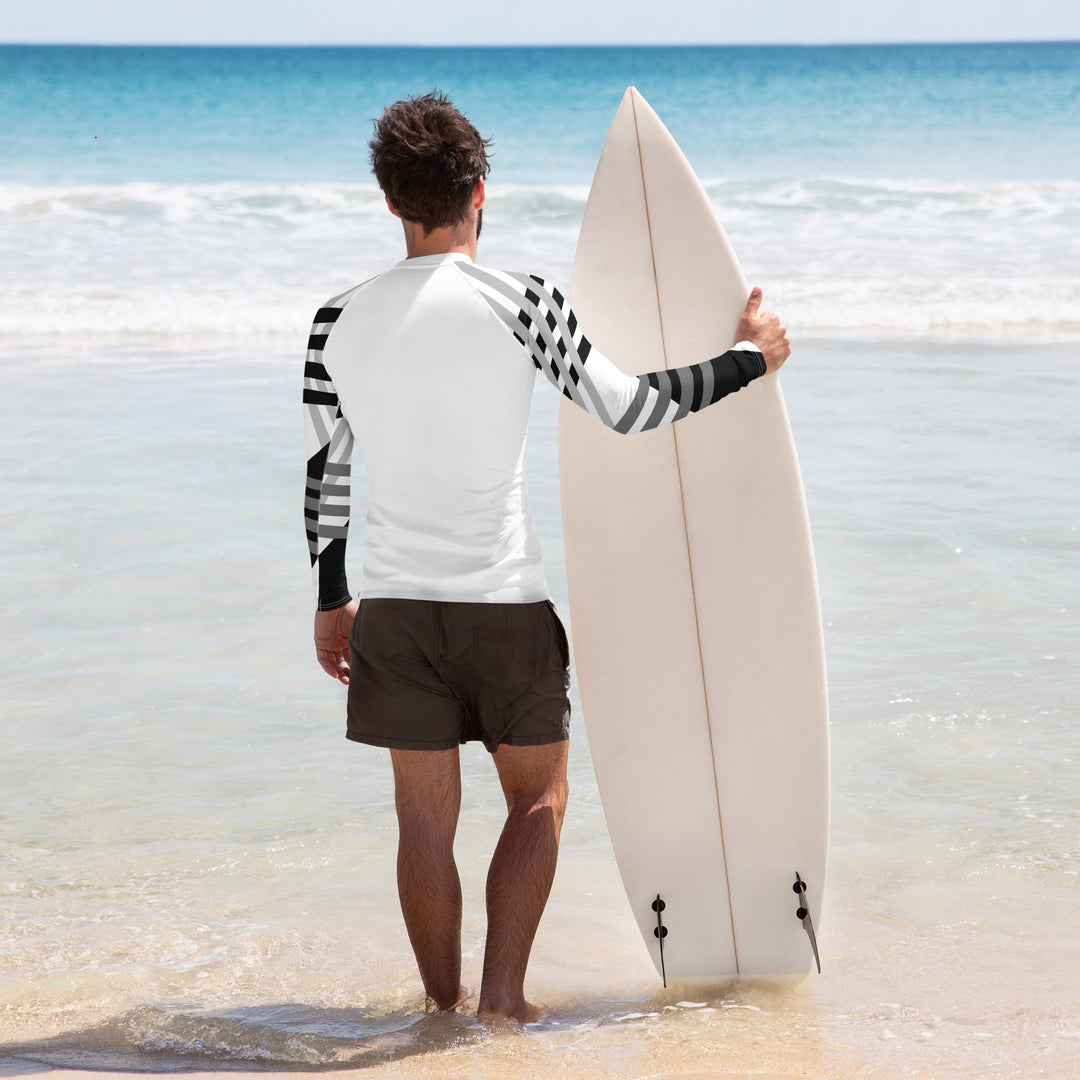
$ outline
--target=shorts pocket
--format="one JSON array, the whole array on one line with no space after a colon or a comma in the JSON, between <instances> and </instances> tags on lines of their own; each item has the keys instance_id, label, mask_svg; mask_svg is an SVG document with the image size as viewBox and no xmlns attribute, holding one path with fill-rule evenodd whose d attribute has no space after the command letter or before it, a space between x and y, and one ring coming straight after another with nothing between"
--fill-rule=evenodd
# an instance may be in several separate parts
<instances>
[{"instance_id":1,"label":"shorts pocket","mask_svg":"<svg viewBox=\"0 0 1080 1080\"><path fill-rule=\"evenodd\" d=\"M474 649L473 666L478 677L488 686L505 691L519 690L533 683L536 677L536 634L530 630L502 629L478 629L474 631Z\"/></svg>"},{"instance_id":2,"label":"shorts pocket","mask_svg":"<svg viewBox=\"0 0 1080 1080\"><path fill-rule=\"evenodd\" d=\"M565 628L557 613L554 603L549 600L547 603L550 613L561 665L565 669L569 669L570 659L570 650Z\"/></svg>"}]
</instances>

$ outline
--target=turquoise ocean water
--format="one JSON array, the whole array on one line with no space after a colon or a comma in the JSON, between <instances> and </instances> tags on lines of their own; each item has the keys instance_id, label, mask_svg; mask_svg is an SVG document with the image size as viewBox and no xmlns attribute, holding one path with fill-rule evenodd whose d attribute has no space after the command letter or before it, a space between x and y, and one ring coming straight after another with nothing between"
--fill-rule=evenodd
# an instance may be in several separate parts
<instances>
[{"instance_id":1,"label":"turquoise ocean water","mask_svg":"<svg viewBox=\"0 0 1080 1080\"><path fill-rule=\"evenodd\" d=\"M1080 439L1080 44L913 47L612 49L188 49L0 47L0 498L5 556L0 568L0 1072L19 1074L51 1065L156 1069L363 1067L369 1076L572 1076L1073 1077L1080 1069L1080 788L1076 764L1080 742ZM833 713L834 813L821 974L792 989L756 983L661 991L621 895L577 708L571 764L572 798L557 885L534 952L529 991L548 1018L524 1034L426 1015L393 891L394 829L386 761L343 740L341 696L309 656L310 593L300 511L304 456L298 401L306 326L320 301L401 257L401 238L366 170L370 121L389 100L438 85L496 142L481 258L569 282L576 231L606 129L627 84L645 93L702 177L748 273L787 321L796 350L782 377L805 478L821 579ZM484 752L467 752L459 855L466 892L466 981L479 979L484 869L500 825L500 798ZM566 614L558 509L554 395L537 387L529 480L556 601Z\"/></svg>"}]
</instances>

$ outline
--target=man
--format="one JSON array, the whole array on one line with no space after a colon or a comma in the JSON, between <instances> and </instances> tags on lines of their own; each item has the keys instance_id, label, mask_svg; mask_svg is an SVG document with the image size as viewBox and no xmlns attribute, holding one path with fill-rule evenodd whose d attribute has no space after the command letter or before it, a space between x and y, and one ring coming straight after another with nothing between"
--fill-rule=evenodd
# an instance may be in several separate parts
<instances>
[{"instance_id":1,"label":"man","mask_svg":"<svg viewBox=\"0 0 1080 1080\"><path fill-rule=\"evenodd\" d=\"M791 350L777 316L759 312L761 290L752 291L730 350L660 377L625 375L591 345L559 290L538 278L492 270L475 263L488 168L485 140L444 96L435 93L395 103L379 119L371 146L373 167L390 211L402 221L407 259L330 301L317 313L309 344L304 395L309 452L306 515L318 603L314 642L321 667L348 687L347 738L390 749L399 829L397 872L402 911L426 992L440 1010L460 1004L461 890L452 848L460 804L459 744L476 738L492 753L509 811L487 878L487 932L478 1016L525 1021L534 1015L524 996L524 978L531 945L551 887L567 797L568 653L565 634L549 598L523 476L525 434L536 369L555 387L614 429L630 434L665 422L673 396L701 409L781 365ZM353 441L365 460L370 482L360 605L353 602L344 573Z\"/></svg>"}]
</instances>

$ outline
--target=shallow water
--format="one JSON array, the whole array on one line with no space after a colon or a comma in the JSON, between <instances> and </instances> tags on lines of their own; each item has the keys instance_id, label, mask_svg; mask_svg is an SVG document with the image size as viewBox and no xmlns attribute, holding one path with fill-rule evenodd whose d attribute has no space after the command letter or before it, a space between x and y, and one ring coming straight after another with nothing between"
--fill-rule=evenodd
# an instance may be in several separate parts
<instances>
[{"instance_id":1,"label":"shallow water","mask_svg":"<svg viewBox=\"0 0 1080 1080\"><path fill-rule=\"evenodd\" d=\"M0 1022L8 1071L38 1063L123 1068L375 1067L389 1075L589 1075L1072 1076L1080 1065L1080 946L1072 929L1079 898L1077 575L1080 372L1074 347L817 344L799 350L782 376L807 484L828 631L835 790L829 881L820 935L824 972L791 989L759 983L661 991L627 908L603 825L576 700L571 767L572 796L558 877L534 952L527 989L548 1016L524 1034L426 1014L393 889L394 830L384 752L345 744L341 695L309 657L310 602L297 495L304 471L295 358L227 341L192 350L133 341L126 346L5 350L3 422L3 782ZM483 873L501 823L501 799L485 753L465 750L464 818L457 846L465 891L465 978L475 990L481 957ZM566 616L554 458L555 394L538 386L530 445L531 484L556 599Z\"/></svg>"}]
</instances>

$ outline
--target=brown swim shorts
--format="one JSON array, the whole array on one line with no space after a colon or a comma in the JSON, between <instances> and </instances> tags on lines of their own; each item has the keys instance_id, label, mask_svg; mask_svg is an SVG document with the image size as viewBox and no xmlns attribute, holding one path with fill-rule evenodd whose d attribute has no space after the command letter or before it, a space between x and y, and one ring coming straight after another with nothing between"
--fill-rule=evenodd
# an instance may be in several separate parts
<instances>
[{"instance_id":1,"label":"brown swim shorts","mask_svg":"<svg viewBox=\"0 0 1080 1080\"><path fill-rule=\"evenodd\" d=\"M391 748L440 750L478 739L493 753L500 744L538 745L569 738L569 653L565 631L550 601L519 604L450 602L385 598L362 599L351 631L347 737L354 741Z\"/></svg>"}]
</instances>

